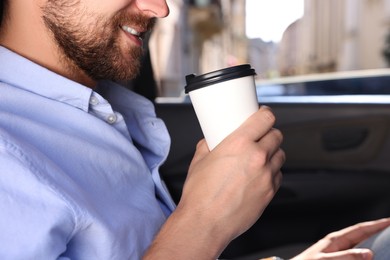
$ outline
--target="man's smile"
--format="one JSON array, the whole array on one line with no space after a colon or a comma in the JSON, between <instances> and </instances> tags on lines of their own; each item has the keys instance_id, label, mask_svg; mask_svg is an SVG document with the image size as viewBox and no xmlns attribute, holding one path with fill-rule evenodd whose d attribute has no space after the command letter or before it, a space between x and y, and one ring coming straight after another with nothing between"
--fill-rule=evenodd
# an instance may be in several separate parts
<instances>
[{"instance_id":1,"label":"man's smile","mask_svg":"<svg viewBox=\"0 0 390 260\"><path fill-rule=\"evenodd\" d=\"M145 33L144 32L140 32L136 30L135 29L125 25L120 27L122 28L121 29L132 36L137 39L137 44L141 45L142 44Z\"/></svg>"}]
</instances>

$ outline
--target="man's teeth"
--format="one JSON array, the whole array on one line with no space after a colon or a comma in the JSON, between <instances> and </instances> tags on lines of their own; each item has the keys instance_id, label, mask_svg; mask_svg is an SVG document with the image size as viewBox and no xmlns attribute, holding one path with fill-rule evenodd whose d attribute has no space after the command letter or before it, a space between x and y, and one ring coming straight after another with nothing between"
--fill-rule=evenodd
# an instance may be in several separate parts
<instances>
[{"instance_id":1,"label":"man's teeth","mask_svg":"<svg viewBox=\"0 0 390 260\"><path fill-rule=\"evenodd\" d=\"M122 26L122 29L127 32L131 34L139 37L141 34L142 33L138 32L134 29L127 26Z\"/></svg>"}]
</instances>

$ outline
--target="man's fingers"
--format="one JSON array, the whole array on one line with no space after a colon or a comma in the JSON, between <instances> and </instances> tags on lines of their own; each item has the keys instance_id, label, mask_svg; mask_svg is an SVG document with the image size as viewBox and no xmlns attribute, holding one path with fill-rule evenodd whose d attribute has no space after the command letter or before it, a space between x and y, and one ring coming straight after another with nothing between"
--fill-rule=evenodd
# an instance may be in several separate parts
<instances>
[{"instance_id":1,"label":"man's fingers","mask_svg":"<svg viewBox=\"0 0 390 260\"><path fill-rule=\"evenodd\" d=\"M390 225L390 218L380 219L381 220L363 222L332 233L331 233L323 239L328 240L329 246L323 252L331 252L348 249L355 246L359 243L387 227Z\"/></svg>"},{"instance_id":2,"label":"man's fingers","mask_svg":"<svg viewBox=\"0 0 390 260\"><path fill-rule=\"evenodd\" d=\"M274 172L276 172L276 175L274 179L274 188L277 189L280 187L283 177L281 171L280 172L281 165L283 165L285 161L285 154L283 150L282 149L278 149L277 151L271 159L270 162L271 171Z\"/></svg>"},{"instance_id":3,"label":"man's fingers","mask_svg":"<svg viewBox=\"0 0 390 260\"><path fill-rule=\"evenodd\" d=\"M263 138L258 141L258 145L262 147L264 150L269 151L267 161L271 159L274 155L280 148L281 143L282 145L283 140L283 136L279 129L272 128L271 129L268 133L263 136Z\"/></svg>"},{"instance_id":4,"label":"man's fingers","mask_svg":"<svg viewBox=\"0 0 390 260\"><path fill-rule=\"evenodd\" d=\"M196 152L198 153L205 154L203 153L208 153L209 151L207 144L205 140L206 139L201 139L197 144L196 148Z\"/></svg>"},{"instance_id":5,"label":"man's fingers","mask_svg":"<svg viewBox=\"0 0 390 260\"><path fill-rule=\"evenodd\" d=\"M275 122L275 117L270 108L265 106L262 106L259 110L248 118L237 130L238 131L252 140L257 141L263 137L271 129Z\"/></svg>"},{"instance_id":6,"label":"man's fingers","mask_svg":"<svg viewBox=\"0 0 390 260\"><path fill-rule=\"evenodd\" d=\"M318 259L325 260L369 260L373 259L373 254L371 250L365 249L348 249L350 250L340 251L331 253L323 254L325 255L319 257Z\"/></svg>"},{"instance_id":7,"label":"man's fingers","mask_svg":"<svg viewBox=\"0 0 390 260\"><path fill-rule=\"evenodd\" d=\"M199 141L196 147L195 155L194 156L191 164L195 164L200 160L207 154L209 153L209 149L205 140L206 139L203 139Z\"/></svg>"}]
</instances>

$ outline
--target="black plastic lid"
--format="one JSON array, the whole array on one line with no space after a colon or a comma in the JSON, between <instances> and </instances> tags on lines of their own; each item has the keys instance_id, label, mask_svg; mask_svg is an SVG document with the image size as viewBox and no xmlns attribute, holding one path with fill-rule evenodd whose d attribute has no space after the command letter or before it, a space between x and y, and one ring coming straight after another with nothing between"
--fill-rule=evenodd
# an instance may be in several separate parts
<instances>
[{"instance_id":1,"label":"black plastic lid","mask_svg":"<svg viewBox=\"0 0 390 260\"><path fill-rule=\"evenodd\" d=\"M197 76L195 74L191 74L186 76L186 80L185 93L207 86L225 81L233 79L252 75L256 75L255 69L254 71L249 64L244 64L215 71L201 75Z\"/></svg>"}]
</instances>

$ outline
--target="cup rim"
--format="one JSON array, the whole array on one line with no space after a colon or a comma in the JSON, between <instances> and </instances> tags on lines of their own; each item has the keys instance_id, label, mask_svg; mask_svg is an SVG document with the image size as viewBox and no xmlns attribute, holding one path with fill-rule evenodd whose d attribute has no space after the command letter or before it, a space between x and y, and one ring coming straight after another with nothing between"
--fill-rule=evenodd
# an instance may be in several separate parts
<instances>
[{"instance_id":1,"label":"cup rim","mask_svg":"<svg viewBox=\"0 0 390 260\"><path fill-rule=\"evenodd\" d=\"M185 93L205 87L211 85L225 81L237 78L256 75L255 71L250 64L243 64L241 65L233 66L203 74L202 75L190 74L186 76L186 81L187 85L185 87Z\"/></svg>"}]
</instances>

